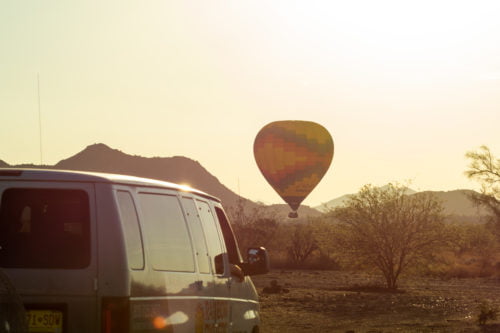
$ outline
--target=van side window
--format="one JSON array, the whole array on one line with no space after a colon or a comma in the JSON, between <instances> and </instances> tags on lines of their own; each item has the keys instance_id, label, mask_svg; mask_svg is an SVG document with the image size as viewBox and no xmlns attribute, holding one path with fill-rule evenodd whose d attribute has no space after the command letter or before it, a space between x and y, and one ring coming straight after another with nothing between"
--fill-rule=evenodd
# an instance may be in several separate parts
<instances>
[{"instance_id":1,"label":"van side window","mask_svg":"<svg viewBox=\"0 0 500 333\"><path fill-rule=\"evenodd\" d=\"M117 191L117 197L120 215L123 223L123 228L127 252L128 264L131 269L144 269L144 259L142 239L136 209L131 194L126 191Z\"/></svg>"},{"instance_id":2,"label":"van side window","mask_svg":"<svg viewBox=\"0 0 500 333\"><path fill-rule=\"evenodd\" d=\"M0 208L0 267L22 268L75 269L87 267L90 263L90 224L89 201L88 194L84 190L62 189L50 189L15 188L4 191Z\"/></svg>"},{"instance_id":3,"label":"van side window","mask_svg":"<svg viewBox=\"0 0 500 333\"><path fill-rule=\"evenodd\" d=\"M210 208L207 202L203 201L197 200L199 214L201 219L204 231L206 235L209 252L213 260L218 255L222 253L223 251L220 238L218 233L215 220Z\"/></svg>"},{"instance_id":4,"label":"van side window","mask_svg":"<svg viewBox=\"0 0 500 333\"><path fill-rule=\"evenodd\" d=\"M187 228L178 198L172 195L168 195L147 193L140 193L139 198L141 215L144 220L142 224L145 228L149 247L148 257L151 261L152 267L156 270L191 272L195 272L194 257Z\"/></svg>"},{"instance_id":5,"label":"van side window","mask_svg":"<svg viewBox=\"0 0 500 333\"><path fill-rule=\"evenodd\" d=\"M196 255L200 273L210 273L210 259L208 253L205 237L201 224L200 218L198 213L193 199L185 197L182 197L182 203L186 213L186 217L188 222L189 228L192 234L194 243L194 247L196 250Z\"/></svg>"},{"instance_id":6,"label":"van side window","mask_svg":"<svg viewBox=\"0 0 500 333\"><path fill-rule=\"evenodd\" d=\"M225 241L228 252L229 262L237 265L242 262L241 255L238 249L238 246L231 227L227 218L223 210L218 207L215 207L216 212L221 228L222 233Z\"/></svg>"}]
</instances>

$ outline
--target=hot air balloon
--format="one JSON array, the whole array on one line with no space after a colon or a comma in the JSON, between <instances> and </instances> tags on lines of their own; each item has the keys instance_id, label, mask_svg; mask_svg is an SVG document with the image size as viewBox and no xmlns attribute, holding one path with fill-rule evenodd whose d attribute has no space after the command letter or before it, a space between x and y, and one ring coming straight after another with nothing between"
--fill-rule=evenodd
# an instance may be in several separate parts
<instances>
[{"instance_id":1,"label":"hot air balloon","mask_svg":"<svg viewBox=\"0 0 500 333\"><path fill-rule=\"evenodd\" d=\"M292 210L288 217L294 218L298 216L297 210L302 202L316 186L320 181L330 166L333 156L333 140L328 131L322 126L314 122L290 120L291 121L278 121L270 123L263 127L256 136L254 143L254 157L259 168L266 180L289 206Z\"/></svg>"}]
</instances>

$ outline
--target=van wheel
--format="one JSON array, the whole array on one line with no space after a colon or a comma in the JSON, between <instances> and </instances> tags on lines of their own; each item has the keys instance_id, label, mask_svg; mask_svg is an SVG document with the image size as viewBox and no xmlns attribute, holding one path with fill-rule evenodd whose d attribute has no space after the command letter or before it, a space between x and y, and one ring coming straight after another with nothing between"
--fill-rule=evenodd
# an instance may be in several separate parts
<instances>
[{"instance_id":1,"label":"van wheel","mask_svg":"<svg viewBox=\"0 0 500 333\"><path fill-rule=\"evenodd\" d=\"M28 333L25 309L19 296L16 292L14 287L7 276L0 269L0 333L12 333L16 332L24 333Z\"/></svg>"}]
</instances>

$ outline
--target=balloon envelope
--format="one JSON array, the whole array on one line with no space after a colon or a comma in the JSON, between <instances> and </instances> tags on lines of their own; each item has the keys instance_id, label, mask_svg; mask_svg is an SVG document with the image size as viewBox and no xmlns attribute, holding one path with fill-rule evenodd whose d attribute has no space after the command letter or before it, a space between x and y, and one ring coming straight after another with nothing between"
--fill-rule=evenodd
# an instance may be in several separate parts
<instances>
[{"instance_id":1,"label":"balloon envelope","mask_svg":"<svg viewBox=\"0 0 500 333\"><path fill-rule=\"evenodd\" d=\"M254 156L257 164L264 177L268 182L291 208L296 211L301 203L320 181L330 166L333 156L333 140L328 131L322 126L316 123L308 121L276 121L264 126L257 135L254 142ZM292 214L296 217L296 213Z\"/></svg>"}]
</instances>

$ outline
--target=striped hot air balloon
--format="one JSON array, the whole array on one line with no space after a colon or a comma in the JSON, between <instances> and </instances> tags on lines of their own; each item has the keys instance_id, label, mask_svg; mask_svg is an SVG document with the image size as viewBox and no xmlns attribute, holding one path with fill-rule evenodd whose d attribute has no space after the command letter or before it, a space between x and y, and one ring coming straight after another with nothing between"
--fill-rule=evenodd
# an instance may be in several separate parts
<instances>
[{"instance_id":1,"label":"striped hot air balloon","mask_svg":"<svg viewBox=\"0 0 500 333\"><path fill-rule=\"evenodd\" d=\"M333 156L333 140L328 131L322 126L316 123L308 121L277 121L268 124L261 129L254 140L254 157L259 168L265 178L281 197L293 210L288 217L297 217L297 210L301 203L320 181L330 166Z\"/></svg>"}]
</instances>

